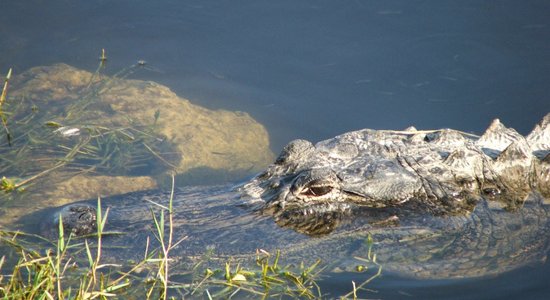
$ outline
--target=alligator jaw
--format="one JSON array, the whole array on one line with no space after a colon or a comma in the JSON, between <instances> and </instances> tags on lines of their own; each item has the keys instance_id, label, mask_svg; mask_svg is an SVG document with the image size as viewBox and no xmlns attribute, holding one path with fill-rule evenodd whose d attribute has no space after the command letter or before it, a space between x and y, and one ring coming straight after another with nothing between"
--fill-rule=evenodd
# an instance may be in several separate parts
<instances>
[{"instance_id":1,"label":"alligator jaw","mask_svg":"<svg viewBox=\"0 0 550 300\"><path fill-rule=\"evenodd\" d=\"M344 196L346 202L348 202L361 206L365 206L375 208L380 208L387 207L386 203L378 199L374 198L355 192L348 190L342 190L342 192ZM404 200L402 200L401 203L405 203L408 199Z\"/></svg>"}]
</instances>

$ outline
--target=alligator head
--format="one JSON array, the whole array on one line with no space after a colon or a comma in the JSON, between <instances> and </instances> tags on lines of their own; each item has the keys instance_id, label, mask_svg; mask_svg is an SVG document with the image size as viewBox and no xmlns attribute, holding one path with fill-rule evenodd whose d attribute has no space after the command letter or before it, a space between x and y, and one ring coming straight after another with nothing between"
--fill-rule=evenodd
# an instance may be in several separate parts
<instances>
[{"instance_id":1,"label":"alligator head","mask_svg":"<svg viewBox=\"0 0 550 300\"><path fill-rule=\"evenodd\" d=\"M537 190L546 195L550 194L550 114L547 114L526 138L511 128L507 128L496 118L481 137L450 129L420 131L412 128L403 131L377 130L366 129L347 133L315 144L305 140L295 140L286 145L274 163L242 188L245 193L262 203L262 211L287 220L300 216L307 219L307 224L314 224L307 216L346 211L351 207L361 206L373 208L400 207L409 206L412 201L431 212L442 213L455 213L470 210L481 196L506 200L505 206L510 210L522 203L528 193ZM330 224L337 223L333 217Z\"/></svg>"}]
</instances>

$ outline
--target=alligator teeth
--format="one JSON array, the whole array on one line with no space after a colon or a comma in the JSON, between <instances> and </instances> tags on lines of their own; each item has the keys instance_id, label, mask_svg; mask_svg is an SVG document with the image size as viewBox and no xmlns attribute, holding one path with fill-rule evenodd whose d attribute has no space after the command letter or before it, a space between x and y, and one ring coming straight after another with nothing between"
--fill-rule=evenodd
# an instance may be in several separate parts
<instances>
[{"instance_id":1,"label":"alligator teeth","mask_svg":"<svg viewBox=\"0 0 550 300\"><path fill-rule=\"evenodd\" d=\"M485 154L495 159L497 156L514 142L525 141L525 138L513 129L505 127L500 121L499 119L494 119L483 135L476 141L476 145L480 147Z\"/></svg>"},{"instance_id":2,"label":"alligator teeth","mask_svg":"<svg viewBox=\"0 0 550 300\"><path fill-rule=\"evenodd\" d=\"M533 150L533 154L540 159L542 159L550 153L550 112L544 116L544 117L534 128L531 132L527 137L527 141Z\"/></svg>"}]
</instances>

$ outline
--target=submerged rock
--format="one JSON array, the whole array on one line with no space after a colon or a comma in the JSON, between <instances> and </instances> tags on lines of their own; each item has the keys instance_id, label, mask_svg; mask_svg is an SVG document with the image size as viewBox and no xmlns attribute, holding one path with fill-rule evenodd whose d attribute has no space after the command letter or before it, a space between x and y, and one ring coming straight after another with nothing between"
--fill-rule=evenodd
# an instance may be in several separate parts
<instances>
[{"instance_id":1,"label":"submerged rock","mask_svg":"<svg viewBox=\"0 0 550 300\"><path fill-rule=\"evenodd\" d=\"M90 89L94 89L93 103L82 112L82 120L109 127L132 126L134 121L142 125L153 125L155 113L159 110L159 117L156 126L159 133L165 135L168 141L174 145L183 157L177 168L177 172L183 172L196 168L222 169L231 171L242 170L260 170L272 161L273 155L269 148L269 135L264 127L246 113L222 110L212 110L192 104L189 100L179 97L167 87L151 81L123 79L103 75L97 76L90 72L78 69L65 64L56 64L51 66L35 67L16 77L13 82L14 88L9 94L13 97L23 97L42 107L53 109L66 109L71 102L90 94Z\"/></svg>"},{"instance_id":2,"label":"submerged rock","mask_svg":"<svg viewBox=\"0 0 550 300\"><path fill-rule=\"evenodd\" d=\"M221 180L255 172L265 167L274 158L269 146L269 137L265 127L244 112L207 109L194 104L171 91L168 87L149 81L127 79L128 75L137 70L137 65L111 76L81 70L65 64L56 65L35 67L11 79L6 110L11 109L9 124L16 145L1 145L0 153L5 161L16 155L14 149L22 149L18 155L29 155L29 166L19 167L13 162L9 167L0 165L5 172L1 175L26 179L55 166L66 154L71 147L76 147L87 137L98 139L92 147L102 148L102 143L112 137L130 140L128 148L136 146L142 148L137 150L127 150L105 154L106 149L99 149L96 157L91 157L85 152L94 152L85 146L81 150L84 154L77 154L72 166L61 167L33 181L31 186L26 185L28 191L8 208L4 207L3 220L10 223L9 215L19 215L41 207L60 205L80 199L108 196L158 187L158 179L166 178L165 174L175 172L182 181L198 181L215 177ZM117 156L120 161L105 167L105 161ZM149 138L143 141L135 136L142 133ZM114 143L103 148L120 146ZM83 172L74 171L79 168L87 170ZM104 165L95 167L100 161Z\"/></svg>"}]
</instances>

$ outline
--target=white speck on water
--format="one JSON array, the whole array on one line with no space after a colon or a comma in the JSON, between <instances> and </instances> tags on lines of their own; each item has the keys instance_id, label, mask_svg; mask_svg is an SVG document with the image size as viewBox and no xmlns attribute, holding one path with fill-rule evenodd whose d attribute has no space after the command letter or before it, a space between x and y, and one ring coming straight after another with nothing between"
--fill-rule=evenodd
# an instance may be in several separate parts
<instances>
[{"instance_id":1,"label":"white speck on water","mask_svg":"<svg viewBox=\"0 0 550 300\"><path fill-rule=\"evenodd\" d=\"M63 126L55 130L54 132L63 136L66 137L76 136L80 134L80 129L72 127Z\"/></svg>"}]
</instances>

